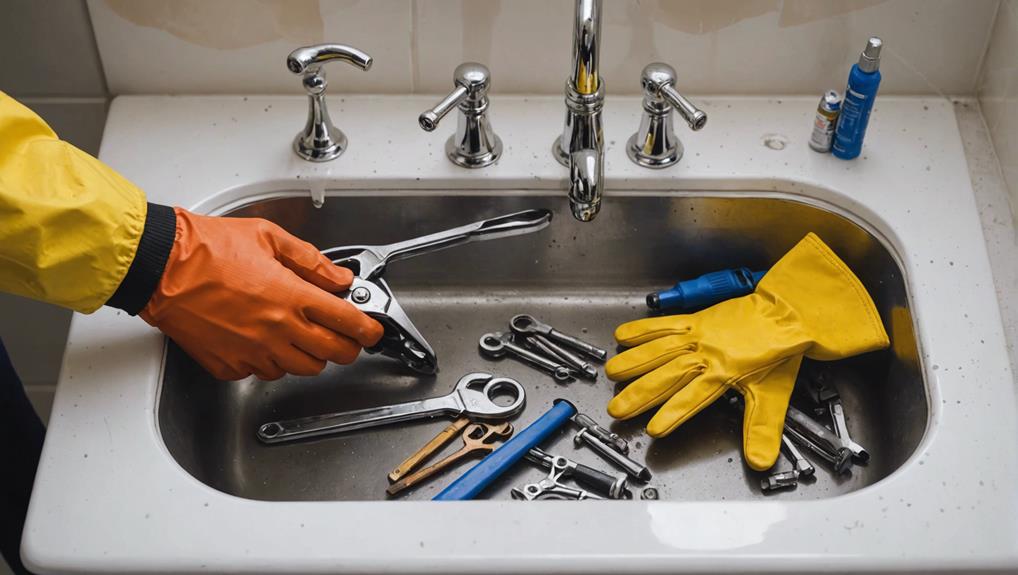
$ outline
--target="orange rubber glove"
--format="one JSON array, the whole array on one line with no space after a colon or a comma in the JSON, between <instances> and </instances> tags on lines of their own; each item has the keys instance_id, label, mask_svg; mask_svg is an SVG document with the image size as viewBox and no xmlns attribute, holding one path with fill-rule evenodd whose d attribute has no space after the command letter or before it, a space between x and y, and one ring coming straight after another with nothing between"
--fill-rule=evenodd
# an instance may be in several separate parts
<instances>
[{"instance_id":1,"label":"orange rubber glove","mask_svg":"<svg viewBox=\"0 0 1018 575\"><path fill-rule=\"evenodd\" d=\"M310 376L320 373L328 361L347 365L355 360L363 346L373 346L383 335L383 327L348 302L329 292L345 291L353 279L352 271L334 265L312 245L296 238L267 220L201 216L176 207L176 237L157 288L140 314L145 321L160 329L219 380L237 380L252 374L263 380L275 380L287 373Z\"/></svg>"}]
</instances>

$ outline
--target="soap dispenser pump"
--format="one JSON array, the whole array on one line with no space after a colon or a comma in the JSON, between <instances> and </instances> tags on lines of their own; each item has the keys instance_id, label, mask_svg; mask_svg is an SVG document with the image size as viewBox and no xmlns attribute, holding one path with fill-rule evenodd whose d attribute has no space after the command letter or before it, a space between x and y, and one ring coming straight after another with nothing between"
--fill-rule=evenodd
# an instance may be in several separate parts
<instances>
[{"instance_id":1,"label":"soap dispenser pump","mask_svg":"<svg viewBox=\"0 0 1018 575\"><path fill-rule=\"evenodd\" d=\"M854 159L860 154L870 114L872 110L881 79L879 68L882 43L879 37L871 37L857 64L853 65L849 77L844 100L841 107L832 147L832 154L841 159Z\"/></svg>"}]
</instances>

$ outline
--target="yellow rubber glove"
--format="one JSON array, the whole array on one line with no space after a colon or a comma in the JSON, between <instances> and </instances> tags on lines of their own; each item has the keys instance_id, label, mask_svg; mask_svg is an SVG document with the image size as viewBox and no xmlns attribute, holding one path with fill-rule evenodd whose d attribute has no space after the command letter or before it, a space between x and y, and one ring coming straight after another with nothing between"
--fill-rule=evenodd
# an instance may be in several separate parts
<instances>
[{"instance_id":1,"label":"yellow rubber glove","mask_svg":"<svg viewBox=\"0 0 1018 575\"><path fill-rule=\"evenodd\" d=\"M650 436L663 437L717 399L732 386L745 396L744 453L751 468L763 470L771 466L776 458L787 405L802 356L823 360L839 359L887 347L889 342L877 311L868 293L848 267L815 235L810 233L785 255L762 278L753 294L721 303L694 314L648 318L622 324L616 329L615 338L622 346L635 346L606 362L606 375L615 382L640 377L609 402L608 412L613 418L628 419L663 404L647 426Z\"/></svg>"}]
</instances>

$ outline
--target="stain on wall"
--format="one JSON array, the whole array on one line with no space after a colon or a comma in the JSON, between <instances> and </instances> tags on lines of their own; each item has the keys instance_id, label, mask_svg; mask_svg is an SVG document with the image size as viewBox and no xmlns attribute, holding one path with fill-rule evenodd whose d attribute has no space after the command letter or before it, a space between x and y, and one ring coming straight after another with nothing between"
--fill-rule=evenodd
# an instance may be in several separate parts
<instances>
[{"instance_id":1,"label":"stain on wall","mask_svg":"<svg viewBox=\"0 0 1018 575\"><path fill-rule=\"evenodd\" d=\"M282 39L298 43L316 43L324 41L324 25L318 0L176 0L169 2L162 0L106 0L107 5L118 15L135 24L164 31L176 37L200 46L218 49L237 49Z\"/></svg>"}]
</instances>

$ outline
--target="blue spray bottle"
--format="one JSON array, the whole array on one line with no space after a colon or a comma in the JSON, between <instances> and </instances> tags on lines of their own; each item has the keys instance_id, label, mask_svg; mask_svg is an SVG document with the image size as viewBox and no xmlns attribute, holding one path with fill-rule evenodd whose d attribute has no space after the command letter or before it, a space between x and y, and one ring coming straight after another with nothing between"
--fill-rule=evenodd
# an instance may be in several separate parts
<instances>
[{"instance_id":1,"label":"blue spray bottle","mask_svg":"<svg viewBox=\"0 0 1018 575\"><path fill-rule=\"evenodd\" d=\"M879 68L882 40L873 36L860 56L859 62L851 68L844 100L841 107L832 147L832 154L841 159L854 159L860 154L869 118L881 80Z\"/></svg>"}]
</instances>

